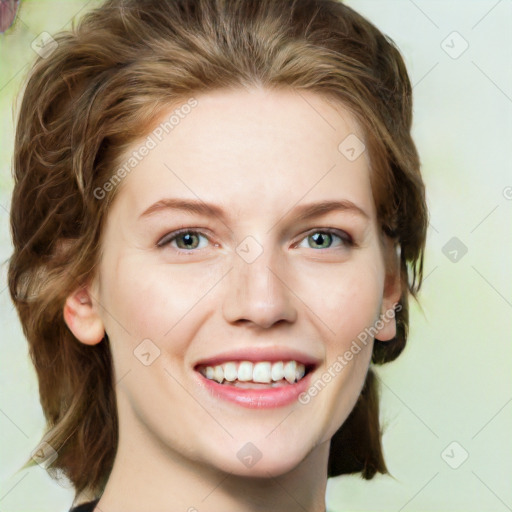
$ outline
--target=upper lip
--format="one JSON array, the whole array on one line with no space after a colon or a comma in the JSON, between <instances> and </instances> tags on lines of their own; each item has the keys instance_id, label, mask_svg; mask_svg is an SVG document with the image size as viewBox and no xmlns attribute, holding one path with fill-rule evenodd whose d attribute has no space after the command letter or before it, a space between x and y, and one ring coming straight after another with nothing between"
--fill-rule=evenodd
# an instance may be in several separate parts
<instances>
[{"instance_id":1,"label":"upper lip","mask_svg":"<svg viewBox=\"0 0 512 512\"><path fill-rule=\"evenodd\" d=\"M269 347L259 347L243 348L220 353L213 356L196 361L193 368L203 365L206 366L213 366L230 361L248 361L255 362L264 361L273 362L294 360L307 366L316 366L320 363L320 359L298 350L279 346L273 346Z\"/></svg>"}]
</instances>

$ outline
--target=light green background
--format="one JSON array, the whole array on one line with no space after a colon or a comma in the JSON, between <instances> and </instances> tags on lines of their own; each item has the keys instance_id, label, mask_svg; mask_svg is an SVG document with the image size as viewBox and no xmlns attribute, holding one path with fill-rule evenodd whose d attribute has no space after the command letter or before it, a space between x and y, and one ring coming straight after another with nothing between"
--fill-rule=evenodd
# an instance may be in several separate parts
<instances>
[{"instance_id":1,"label":"light green background","mask_svg":"<svg viewBox=\"0 0 512 512\"><path fill-rule=\"evenodd\" d=\"M426 277L420 297L423 310L412 304L410 340L401 358L378 369L382 389L381 416L385 429L383 440L386 462L395 479L380 475L368 482L357 476L344 476L329 480L327 501L331 511L450 511L471 512L512 510L512 342L512 74L512 1L352 0L347 3L376 24L398 44L404 56L414 87L414 134L421 157L431 217L426 255ZM53 482L40 467L14 473L39 442L44 426L35 373L27 356L27 345L6 288L6 267L4 263L0 285L1 358L0 445L0 512L68 511L74 492ZM99 2L42 0L23 2L15 26L0 36L0 110L1 114L0 207L0 257L4 262L11 252L8 215L12 185L13 106L24 78L35 55L30 43L42 32L54 34ZM443 253L443 247L454 236L467 246L467 253L454 263ZM459 58L452 58L443 48L454 54L464 44L460 36L470 45ZM466 451L469 457L456 469L450 467L459 462Z\"/></svg>"}]
</instances>

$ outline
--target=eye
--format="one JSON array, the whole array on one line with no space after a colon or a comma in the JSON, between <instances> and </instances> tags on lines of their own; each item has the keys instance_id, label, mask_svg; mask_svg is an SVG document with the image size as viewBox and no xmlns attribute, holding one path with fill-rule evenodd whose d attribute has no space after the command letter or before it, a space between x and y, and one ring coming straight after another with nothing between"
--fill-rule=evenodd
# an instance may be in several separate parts
<instances>
[{"instance_id":1,"label":"eye","mask_svg":"<svg viewBox=\"0 0 512 512\"><path fill-rule=\"evenodd\" d=\"M340 230L327 228L328 229L316 229L315 231L311 231L303 240L307 242L311 240L313 247L311 248L330 249L333 241L333 239L338 238L341 242L338 247L344 248L349 247L354 245L352 238L348 233Z\"/></svg>"},{"instance_id":2,"label":"eye","mask_svg":"<svg viewBox=\"0 0 512 512\"><path fill-rule=\"evenodd\" d=\"M210 238L202 232L187 228L185 228L167 234L156 244L160 249L170 245L179 252L189 253L206 248L206 243L201 246L201 238L208 242ZM312 231L303 238L303 241L311 243L310 248L328 249L332 249L333 240L339 239L338 248L347 248L355 245L350 235L344 231L330 228L318 229Z\"/></svg>"},{"instance_id":3,"label":"eye","mask_svg":"<svg viewBox=\"0 0 512 512\"><path fill-rule=\"evenodd\" d=\"M204 246L199 248L200 239L203 238L208 241L210 239L198 231L187 229L182 229L165 235L156 245L161 248L170 245L173 247L178 249L178 252L182 251L185 252L191 252L191 250L204 248ZM177 242L174 246L173 242Z\"/></svg>"}]
</instances>

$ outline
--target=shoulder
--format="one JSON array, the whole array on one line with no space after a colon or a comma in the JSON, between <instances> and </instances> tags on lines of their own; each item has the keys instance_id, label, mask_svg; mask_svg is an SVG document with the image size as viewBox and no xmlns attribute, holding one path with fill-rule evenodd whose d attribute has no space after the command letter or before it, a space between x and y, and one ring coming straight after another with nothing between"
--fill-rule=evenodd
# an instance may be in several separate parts
<instances>
[{"instance_id":1,"label":"shoulder","mask_svg":"<svg viewBox=\"0 0 512 512\"><path fill-rule=\"evenodd\" d=\"M69 512L92 512L99 501L99 498L96 500L84 503L75 507L71 508Z\"/></svg>"}]
</instances>

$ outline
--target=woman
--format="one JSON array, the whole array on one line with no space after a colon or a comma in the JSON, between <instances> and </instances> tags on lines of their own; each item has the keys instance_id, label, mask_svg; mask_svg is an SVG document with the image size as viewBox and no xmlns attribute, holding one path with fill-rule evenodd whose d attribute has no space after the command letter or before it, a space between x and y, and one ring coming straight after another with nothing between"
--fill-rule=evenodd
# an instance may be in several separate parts
<instances>
[{"instance_id":1,"label":"woman","mask_svg":"<svg viewBox=\"0 0 512 512\"><path fill-rule=\"evenodd\" d=\"M112 0L86 15L73 31L56 36L57 49L35 64L25 91L17 125L11 219L14 249L9 268L9 286L35 363L48 430L28 464L42 463L52 475L64 474L76 488L75 511L248 510L324 512L327 477L357 472L367 479L387 471L382 453L377 384L370 365L393 361L402 352L407 338L409 294L416 295L421 283L427 214L418 156L410 134L412 113L411 85L399 50L368 21L336 0L177 0L140 2Z\"/></svg>"}]
</instances>

